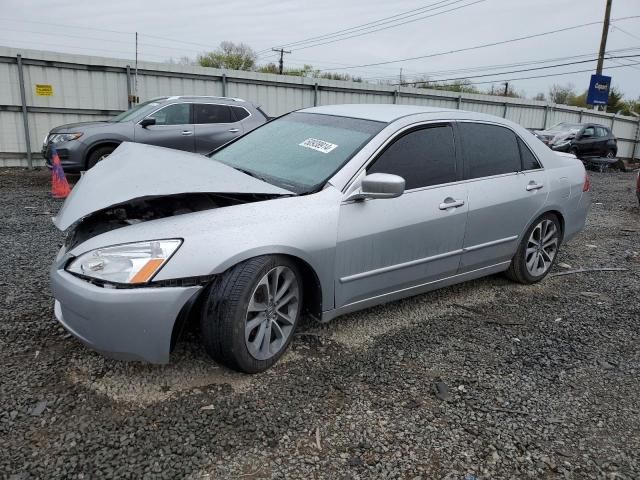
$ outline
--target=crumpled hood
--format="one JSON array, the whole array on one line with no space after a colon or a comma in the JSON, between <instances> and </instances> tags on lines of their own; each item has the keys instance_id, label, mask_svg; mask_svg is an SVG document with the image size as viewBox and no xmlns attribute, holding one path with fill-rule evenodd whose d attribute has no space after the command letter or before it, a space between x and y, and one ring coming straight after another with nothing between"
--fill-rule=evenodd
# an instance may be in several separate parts
<instances>
[{"instance_id":1,"label":"crumpled hood","mask_svg":"<svg viewBox=\"0 0 640 480\"><path fill-rule=\"evenodd\" d=\"M74 187L54 221L55 225L61 230L65 230L74 223L92 213L136 199L190 193L264 194L289 195L294 193L245 174L217 161L201 155L153 146L124 142L106 159L99 163L85 174Z\"/></svg>"}]
</instances>

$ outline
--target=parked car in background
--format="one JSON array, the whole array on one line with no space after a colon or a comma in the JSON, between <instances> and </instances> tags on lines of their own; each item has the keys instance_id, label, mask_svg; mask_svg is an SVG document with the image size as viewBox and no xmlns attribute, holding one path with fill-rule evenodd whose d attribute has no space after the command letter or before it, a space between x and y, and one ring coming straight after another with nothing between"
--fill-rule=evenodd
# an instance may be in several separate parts
<instances>
[{"instance_id":1,"label":"parked car in background","mask_svg":"<svg viewBox=\"0 0 640 480\"><path fill-rule=\"evenodd\" d=\"M412 106L359 104L315 107L283 115L216 151L211 158L125 142L110 158L82 176L54 221L59 230L70 230L50 272L57 319L88 346L117 358L166 362L185 319L192 316L200 322L206 350L216 360L232 368L251 373L268 369L285 351L302 314L325 322L342 314L502 271L513 280L528 285L542 280L551 269L560 247L583 228L590 204L589 183L583 164L572 156L556 154L536 140L526 129L505 119L472 112Z\"/></svg>"},{"instance_id":2,"label":"parked car in background","mask_svg":"<svg viewBox=\"0 0 640 480\"><path fill-rule=\"evenodd\" d=\"M579 158L598 157L608 158L614 160L617 154L617 140L609 128L602 125L590 123L570 123L562 122L546 130L538 130L533 133L552 149L556 151L571 153Z\"/></svg>"},{"instance_id":3,"label":"parked car in background","mask_svg":"<svg viewBox=\"0 0 640 480\"><path fill-rule=\"evenodd\" d=\"M160 146L204 154L265 123L268 118L256 104L237 98L200 96L175 96L156 98L140 104L106 121L96 121L62 125L51 130L43 141L43 154L50 165L51 148L55 146L65 171L76 172L90 169L112 152L120 143L127 141Z\"/></svg>"}]
</instances>

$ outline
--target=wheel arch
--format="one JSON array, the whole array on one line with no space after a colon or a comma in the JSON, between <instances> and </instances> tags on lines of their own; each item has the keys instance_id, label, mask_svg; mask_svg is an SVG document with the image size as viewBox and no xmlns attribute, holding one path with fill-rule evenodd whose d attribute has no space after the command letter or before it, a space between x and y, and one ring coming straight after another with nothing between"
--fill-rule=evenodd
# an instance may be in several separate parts
<instances>
[{"instance_id":1,"label":"wheel arch","mask_svg":"<svg viewBox=\"0 0 640 480\"><path fill-rule=\"evenodd\" d=\"M93 152L100 148L107 147L107 146L116 148L123 142L120 140L108 139L98 141L93 144L88 148L84 158L84 164L85 168L88 168L88 161Z\"/></svg>"}]
</instances>

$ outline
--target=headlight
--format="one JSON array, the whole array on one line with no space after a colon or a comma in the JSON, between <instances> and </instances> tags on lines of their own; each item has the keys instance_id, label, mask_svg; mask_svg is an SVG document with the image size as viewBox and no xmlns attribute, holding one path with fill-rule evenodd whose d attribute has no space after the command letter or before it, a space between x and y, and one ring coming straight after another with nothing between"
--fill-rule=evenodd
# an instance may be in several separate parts
<instances>
[{"instance_id":1,"label":"headlight","mask_svg":"<svg viewBox=\"0 0 640 480\"><path fill-rule=\"evenodd\" d=\"M82 133L60 133L58 134L53 134L49 137L49 141L54 144L57 144L77 139L83 135Z\"/></svg>"},{"instance_id":2,"label":"headlight","mask_svg":"<svg viewBox=\"0 0 640 480\"><path fill-rule=\"evenodd\" d=\"M74 259L66 268L68 272L83 276L114 283L127 284L141 284L149 282L181 245L182 239L169 239L167 240L157 240L126 244L102 248L87 252Z\"/></svg>"}]
</instances>

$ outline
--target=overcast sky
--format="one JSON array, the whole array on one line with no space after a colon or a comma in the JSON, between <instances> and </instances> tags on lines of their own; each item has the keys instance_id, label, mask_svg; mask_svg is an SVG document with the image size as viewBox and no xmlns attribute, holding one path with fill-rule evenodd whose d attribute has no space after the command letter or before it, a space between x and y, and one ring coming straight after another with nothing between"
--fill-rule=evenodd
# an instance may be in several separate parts
<instances>
[{"instance_id":1,"label":"overcast sky","mask_svg":"<svg viewBox=\"0 0 640 480\"><path fill-rule=\"evenodd\" d=\"M200 52L213 49L223 40L247 43L257 51L330 33L433 4L437 0L322 0L240 0L219 2L202 0L106 1L84 0L0 0L0 45L122 58L134 58L134 31L140 32L140 59L158 61L185 56L194 58ZM300 66L306 63L322 69L340 69L347 66L383 62L470 47L602 20L606 0L463 0L448 8L477 3L444 14L422 19L393 28L333 43L302 49L292 46L293 53L285 56L285 66ZM462 77L465 73L433 74L441 71L567 57L598 53L602 25L593 25L574 30L482 49L372 67L336 70L368 78L397 78L402 67L405 80L422 75L443 79ZM606 50L638 48L610 55L639 55L633 58L606 61L604 73L613 76L613 82L630 98L640 97L640 18L613 22ZM552 84L573 84L579 92L587 88L590 72L563 76L511 81L512 87L530 96L547 91ZM595 61L550 69L475 78L471 81L495 81L495 88L500 88L498 80L595 68ZM640 15L640 0L613 0L612 19ZM276 60L272 52L259 58L260 63ZM505 68L504 71L531 68L539 64ZM554 62L559 63L592 58L584 57ZM620 63L635 63L639 65L620 68ZM481 84L478 88L491 88L491 84ZM430 15L440 10L434 10L421 16Z\"/></svg>"}]
</instances>

